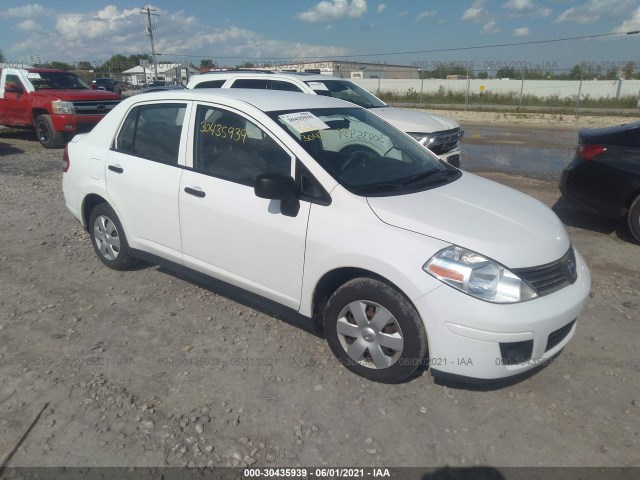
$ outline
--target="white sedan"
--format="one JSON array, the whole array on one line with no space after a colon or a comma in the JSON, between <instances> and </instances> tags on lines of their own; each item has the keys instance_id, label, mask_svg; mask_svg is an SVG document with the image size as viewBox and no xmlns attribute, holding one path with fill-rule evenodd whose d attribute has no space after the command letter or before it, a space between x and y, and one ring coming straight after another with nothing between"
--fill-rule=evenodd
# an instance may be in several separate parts
<instances>
[{"instance_id":1,"label":"white sedan","mask_svg":"<svg viewBox=\"0 0 640 480\"><path fill-rule=\"evenodd\" d=\"M543 204L523 194L447 165L405 134L366 110L338 99L287 92L253 90L203 91L163 92L131 97L117 106L88 134L76 136L66 148L63 187L67 208L87 228L99 259L110 268L125 269L141 258L205 274L258 294L321 322L331 350L349 370L379 382L400 382L429 365L433 373L492 380L524 372L550 360L570 341L590 289L589 271L558 218Z\"/></svg>"}]
</instances>

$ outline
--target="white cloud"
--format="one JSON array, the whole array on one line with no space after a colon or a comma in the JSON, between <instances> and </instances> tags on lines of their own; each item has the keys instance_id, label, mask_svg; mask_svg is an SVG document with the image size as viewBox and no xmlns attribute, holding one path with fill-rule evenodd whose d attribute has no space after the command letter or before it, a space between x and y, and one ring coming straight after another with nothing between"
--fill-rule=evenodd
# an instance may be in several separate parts
<instances>
[{"instance_id":1,"label":"white cloud","mask_svg":"<svg viewBox=\"0 0 640 480\"><path fill-rule=\"evenodd\" d=\"M416 22L417 23L424 19L432 16L436 14L437 12L437 10L426 10L422 12L416 17L415 23Z\"/></svg>"},{"instance_id":2,"label":"white cloud","mask_svg":"<svg viewBox=\"0 0 640 480\"><path fill-rule=\"evenodd\" d=\"M13 58L25 57L31 53L39 53L45 61L58 60L72 62L81 60L104 61L116 53L127 55L150 51L149 37L145 35L144 30L147 20L138 9L120 9L112 5L98 10L85 13L63 13L48 16L52 25L30 30L28 35L3 50L6 57L9 53ZM212 57L235 57L218 62L233 65L244 59L271 59L277 57L290 58L347 55L352 52L346 47L334 45L322 45L274 39L257 32L235 26L228 21L216 28L202 22L197 17L186 15L183 11L171 12L159 9L159 16L153 19L157 31L154 37L156 51L164 55L158 59L182 61L188 59L180 54L208 55ZM28 18L17 27L27 28L33 25Z\"/></svg>"},{"instance_id":3,"label":"white cloud","mask_svg":"<svg viewBox=\"0 0 640 480\"><path fill-rule=\"evenodd\" d=\"M377 10L378 13L382 13L386 8L386 5L383 3L382 3L378 5Z\"/></svg>"},{"instance_id":4,"label":"white cloud","mask_svg":"<svg viewBox=\"0 0 640 480\"><path fill-rule=\"evenodd\" d=\"M403 17L407 15L408 15L409 12L406 10L402 11L398 14L399 17Z\"/></svg>"},{"instance_id":5,"label":"white cloud","mask_svg":"<svg viewBox=\"0 0 640 480\"><path fill-rule=\"evenodd\" d=\"M330 25L326 25L325 30L325 31L329 31L333 29L333 25L329 24Z\"/></svg>"},{"instance_id":6,"label":"white cloud","mask_svg":"<svg viewBox=\"0 0 640 480\"><path fill-rule=\"evenodd\" d=\"M512 17L531 16L541 16L546 18L551 14L552 10L546 7L540 7L535 4L534 0L508 0L501 6L508 11L508 15Z\"/></svg>"},{"instance_id":7,"label":"white cloud","mask_svg":"<svg viewBox=\"0 0 640 480\"><path fill-rule=\"evenodd\" d=\"M10 8L5 11L0 11L0 17L12 18L21 17L30 17L44 14L46 10L42 5L36 4L29 4L20 7L16 7Z\"/></svg>"},{"instance_id":8,"label":"white cloud","mask_svg":"<svg viewBox=\"0 0 640 480\"><path fill-rule=\"evenodd\" d=\"M518 28L514 29L513 34L513 36L517 37L521 37L528 36L530 33L529 28L525 27L520 27L522 28Z\"/></svg>"},{"instance_id":9,"label":"white cloud","mask_svg":"<svg viewBox=\"0 0 640 480\"><path fill-rule=\"evenodd\" d=\"M373 29L375 26L376 25L372 22L369 23L365 25L361 25L360 28L360 29L365 30L373 30Z\"/></svg>"},{"instance_id":10,"label":"white cloud","mask_svg":"<svg viewBox=\"0 0 640 480\"><path fill-rule=\"evenodd\" d=\"M493 20L489 20L491 21L486 22L483 27L480 33L483 34L494 34L500 32L500 31L496 26L496 22Z\"/></svg>"},{"instance_id":11,"label":"white cloud","mask_svg":"<svg viewBox=\"0 0 640 480\"><path fill-rule=\"evenodd\" d=\"M471 7L464 11L463 15L461 17L463 21L469 21L480 22L488 15L488 11L484 8L485 6L485 0L476 0Z\"/></svg>"},{"instance_id":12,"label":"white cloud","mask_svg":"<svg viewBox=\"0 0 640 480\"><path fill-rule=\"evenodd\" d=\"M29 19L21 22L16 25L18 29L25 31L31 31L41 27L33 20Z\"/></svg>"},{"instance_id":13,"label":"white cloud","mask_svg":"<svg viewBox=\"0 0 640 480\"><path fill-rule=\"evenodd\" d=\"M587 24L596 22L602 18L613 19L627 15L636 4L636 0L590 0L585 3L570 8L559 14L554 23L572 22L582 24Z\"/></svg>"},{"instance_id":14,"label":"white cloud","mask_svg":"<svg viewBox=\"0 0 640 480\"><path fill-rule=\"evenodd\" d=\"M503 8L513 11L518 12L527 12L533 10L535 7L533 0L509 0L503 4Z\"/></svg>"},{"instance_id":15,"label":"white cloud","mask_svg":"<svg viewBox=\"0 0 640 480\"><path fill-rule=\"evenodd\" d=\"M619 33L631 31L636 31L640 30L640 7L638 7L633 13L630 18L626 19L622 24L614 29L612 33Z\"/></svg>"},{"instance_id":16,"label":"white cloud","mask_svg":"<svg viewBox=\"0 0 640 480\"><path fill-rule=\"evenodd\" d=\"M365 14L367 10L366 0L323 0L307 11L297 13L294 17L299 20L310 23L321 23L328 22L347 17L354 18L358 18Z\"/></svg>"}]
</instances>

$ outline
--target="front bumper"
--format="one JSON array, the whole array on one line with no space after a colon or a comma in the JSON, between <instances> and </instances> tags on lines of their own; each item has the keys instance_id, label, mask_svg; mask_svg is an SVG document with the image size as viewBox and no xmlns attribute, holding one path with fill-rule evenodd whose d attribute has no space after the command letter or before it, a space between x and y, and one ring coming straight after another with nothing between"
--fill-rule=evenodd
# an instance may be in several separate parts
<instances>
[{"instance_id":1,"label":"front bumper","mask_svg":"<svg viewBox=\"0 0 640 480\"><path fill-rule=\"evenodd\" d=\"M477 299L444 285L413 301L425 325L429 346L429 364L434 374L438 372L476 379L500 379L520 374L549 362L571 339L576 329L576 319L586 304L590 288L590 274L581 256L576 250L576 262L578 277L575 283L553 293L530 301L513 304L495 304Z\"/></svg>"},{"instance_id":2,"label":"front bumper","mask_svg":"<svg viewBox=\"0 0 640 480\"><path fill-rule=\"evenodd\" d=\"M54 129L59 132L70 133L81 133L89 131L103 119L105 115L84 115L62 114L52 114L50 117L52 121Z\"/></svg>"}]
</instances>

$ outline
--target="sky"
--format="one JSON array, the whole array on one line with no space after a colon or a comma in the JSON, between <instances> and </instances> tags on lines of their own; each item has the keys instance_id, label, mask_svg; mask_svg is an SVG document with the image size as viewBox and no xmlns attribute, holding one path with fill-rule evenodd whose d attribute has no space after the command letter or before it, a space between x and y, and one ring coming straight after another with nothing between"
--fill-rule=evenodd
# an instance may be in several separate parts
<instances>
[{"instance_id":1,"label":"sky","mask_svg":"<svg viewBox=\"0 0 640 480\"><path fill-rule=\"evenodd\" d=\"M488 69L499 62L517 67L568 68L581 61L612 68L630 60L640 65L640 35L618 35L562 42L473 49L463 48L510 43L528 42L640 30L640 0L450 0L446 2L431 0L201 0L155 0L148 5L159 15L151 17L155 27L155 45L159 60L191 61L198 67L202 58L210 58L222 66L235 66L247 61L267 65L281 61L356 60L430 68L444 64L471 65L474 70ZM140 13L145 4L118 0L92 1L36 2L0 0L0 48L7 62L29 62L29 55L39 55L44 63L56 60L70 63L84 61L99 63L118 53L126 55L151 52L149 37L145 34L146 16ZM442 52L432 50L460 49Z\"/></svg>"}]
</instances>

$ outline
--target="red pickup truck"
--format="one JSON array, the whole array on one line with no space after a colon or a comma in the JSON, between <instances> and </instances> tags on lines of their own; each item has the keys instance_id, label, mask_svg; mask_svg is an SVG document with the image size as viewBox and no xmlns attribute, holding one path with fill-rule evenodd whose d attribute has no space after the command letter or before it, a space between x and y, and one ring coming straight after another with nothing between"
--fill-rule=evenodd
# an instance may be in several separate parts
<instances>
[{"instance_id":1,"label":"red pickup truck","mask_svg":"<svg viewBox=\"0 0 640 480\"><path fill-rule=\"evenodd\" d=\"M45 148L62 148L74 134L88 131L122 100L121 96L111 92L91 89L81 78L71 72L49 69L23 69L5 68L0 70L0 124L9 127L27 127L34 128L38 139Z\"/></svg>"}]
</instances>

